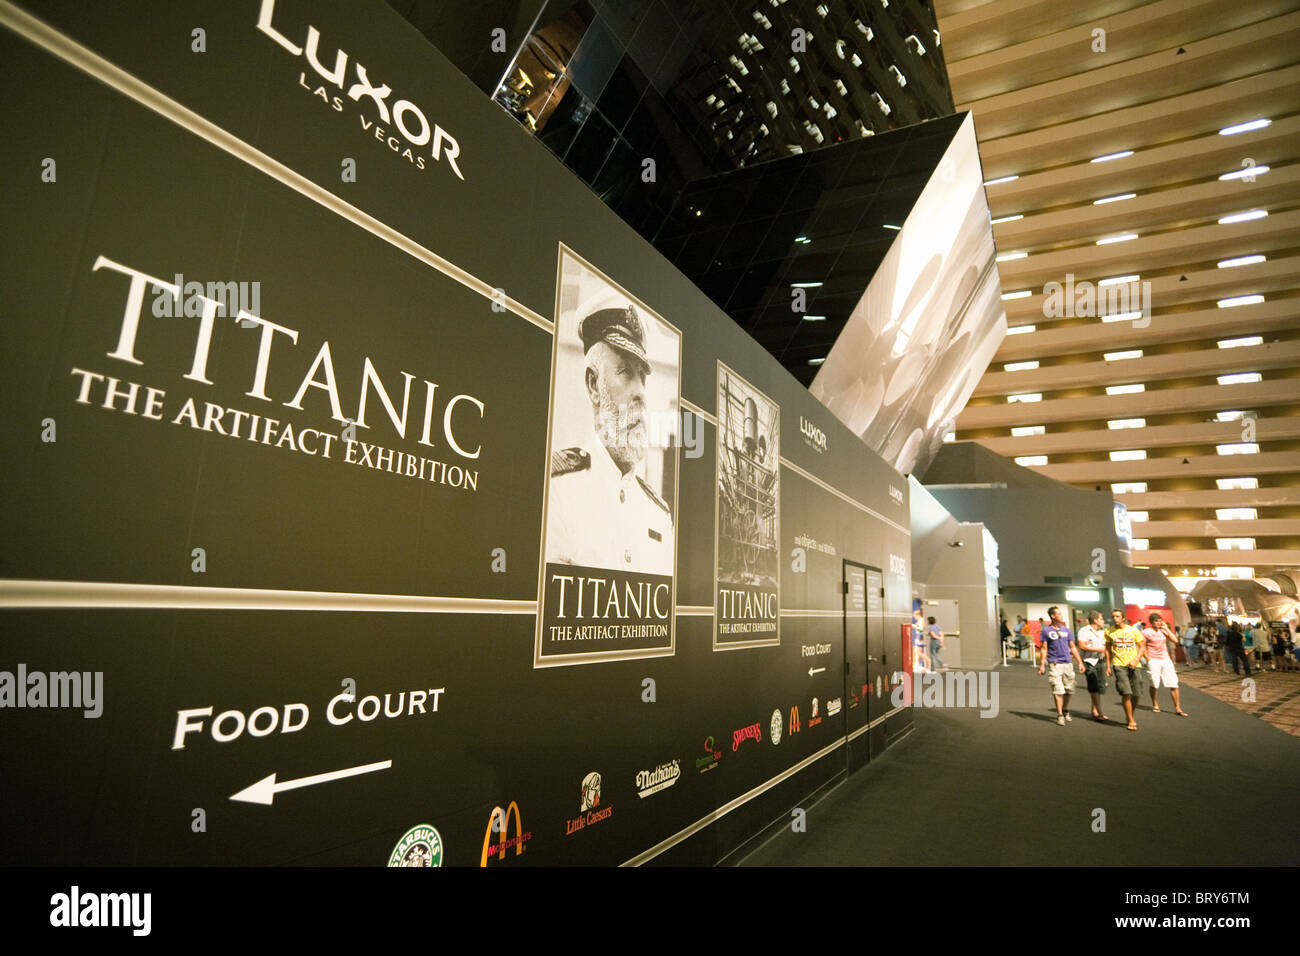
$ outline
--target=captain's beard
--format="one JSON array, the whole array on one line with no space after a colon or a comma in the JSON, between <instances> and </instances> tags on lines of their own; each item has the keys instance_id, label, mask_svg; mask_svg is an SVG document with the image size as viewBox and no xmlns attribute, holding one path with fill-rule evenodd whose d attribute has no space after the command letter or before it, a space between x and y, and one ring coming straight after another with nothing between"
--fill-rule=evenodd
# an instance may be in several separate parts
<instances>
[{"instance_id":1,"label":"captain's beard","mask_svg":"<svg viewBox=\"0 0 1300 956\"><path fill-rule=\"evenodd\" d=\"M603 382L598 385L598 404L595 411L595 423L597 434L620 471L626 474L644 458L648 444L648 435L644 415L644 403L638 400L628 405L617 405Z\"/></svg>"}]
</instances>

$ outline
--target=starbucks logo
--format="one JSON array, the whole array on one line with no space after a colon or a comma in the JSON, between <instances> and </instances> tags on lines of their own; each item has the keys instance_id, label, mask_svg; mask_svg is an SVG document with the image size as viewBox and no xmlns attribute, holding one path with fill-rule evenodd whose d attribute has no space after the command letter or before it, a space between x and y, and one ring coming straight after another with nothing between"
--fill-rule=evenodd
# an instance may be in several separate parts
<instances>
[{"instance_id":1,"label":"starbucks logo","mask_svg":"<svg viewBox=\"0 0 1300 956\"><path fill-rule=\"evenodd\" d=\"M783 725L781 713L779 709L773 711L770 724L770 738L773 745L779 745L782 735Z\"/></svg>"},{"instance_id":2,"label":"starbucks logo","mask_svg":"<svg viewBox=\"0 0 1300 956\"><path fill-rule=\"evenodd\" d=\"M387 866L392 867L441 867L443 858L443 845L438 831L430 825L421 824L407 831L392 851Z\"/></svg>"}]
</instances>

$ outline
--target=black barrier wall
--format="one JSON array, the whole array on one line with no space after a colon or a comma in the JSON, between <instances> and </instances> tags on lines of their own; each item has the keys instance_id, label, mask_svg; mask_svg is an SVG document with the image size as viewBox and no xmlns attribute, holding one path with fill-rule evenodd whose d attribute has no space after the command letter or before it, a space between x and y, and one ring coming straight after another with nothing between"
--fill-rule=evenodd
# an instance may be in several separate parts
<instances>
[{"instance_id":1,"label":"black barrier wall","mask_svg":"<svg viewBox=\"0 0 1300 956\"><path fill-rule=\"evenodd\" d=\"M883 619L867 639L891 649L910 608L906 485L698 291L381 2L228 2L0 3L6 127L5 273L0 288L3 490L0 518L0 759L4 768L5 864L609 864L656 859L717 860L845 766L848 733L894 735L911 717L890 710L888 686L845 681L844 561L882 570Z\"/></svg>"}]
</instances>

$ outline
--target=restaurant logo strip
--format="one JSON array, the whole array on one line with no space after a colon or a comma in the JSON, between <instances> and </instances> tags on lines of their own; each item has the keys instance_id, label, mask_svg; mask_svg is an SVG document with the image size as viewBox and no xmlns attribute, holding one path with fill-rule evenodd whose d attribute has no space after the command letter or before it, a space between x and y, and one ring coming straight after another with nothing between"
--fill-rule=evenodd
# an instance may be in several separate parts
<instances>
[{"instance_id":1,"label":"restaurant logo strip","mask_svg":"<svg viewBox=\"0 0 1300 956\"><path fill-rule=\"evenodd\" d=\"M681 345L681 333L576 255L561 246L553 350L537 626L534 667L672 655L674 651L676 547Z\"/></svg>"},{"instance_id":2,"label":"restaurant logo strip","mask_svg":"<svg viewBox=\"0 0 1300 956\"><path fill-rule=\"evenodd\" d=\"M673 786L680 776L680 767L678 759L674 759L669 762L661 764L652 771L643 770L638 772L635 779L638 795L641 799L650 795Z\"/></svg>"},{"instance_id":3,"label":"restaurant logo strip","mask_svg":"<svg viewBox=\"0 0 1300 956\"><path fill-rule=\"evenodd\" d=\"M566 822L566 836L608 819L612 814L612 805L601 806L601 775L597 772L591 772L584 777L580 791L580 811L578 816Z\"/></svg>"},{"instance_id":4,"label":"restaurant logo strip","mask_svg":"<svg viewBox=\"0 0 1300 956\"><path fill-rule=\"evenodd\" d=\"M513 849L516 857L524 852L528 840L532 838L532 833L523 831L519 808L516 802L512 800L504 811L500 806L494 807L485 832L480 863L480 867L486 867L490 859L495 856L498 861L505 860L509 850ZM513 816L514 823L514 837L510 836L510 821ZM497 841L496 846L492 845L494 835Z\"/></svg>"},{"instance_id":5,"label":"restaurant logo strip","mask_svg":"<svg viewBox=\"0 0 1300 956\"><path fill-rule=\"evenodd\" d=\"M443 847L442 840L438 832L432 825L421 824L411 828L405 833L394 848L388 860L388 867L437 867L442 865L443 857Z\"/></svg>"},{"instance_id":6,"label":"restaurant logo strip","mask_svg":"<svg viewBox=\"0 0 1300 956\"><path fill-rule=\"evenodd\" d=\"M779 557L780 407L726 366L718 362L716 486L714 650L779 644L780 561Z\"/></svg>"}]
</instances>

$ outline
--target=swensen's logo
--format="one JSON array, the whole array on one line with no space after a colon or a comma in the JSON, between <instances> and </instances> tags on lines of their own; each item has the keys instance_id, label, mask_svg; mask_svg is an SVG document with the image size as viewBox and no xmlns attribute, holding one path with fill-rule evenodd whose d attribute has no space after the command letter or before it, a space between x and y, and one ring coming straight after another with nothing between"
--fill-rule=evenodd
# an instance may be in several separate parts
<instances>
[{"instance_id":1,"label":"swensen's logo","mask_svg":"<svg viewBox=\"0 0 1300 956\"><path fill-rule=\"evenodd\" d=\"M819 708L819 699L814 697L811 702L811 712L808 724L809 729L818 725L822 720Z\"/></svg>"},{"instance_id":2,"label":"swensen's logo","mask_svg":"<svg viewBox=\"0 0 1300 956\"><path fill-rule=\"evenodd\" d=\"M480 867L486 867L490 858L494 855L500 860L504 860L509 849L514 848L516 857L524 852L526 843L532 836L531 832L523 832L520 813L517 803L513 799L505 810L498 806L494 807L485 833L480 863ZM515 835L510 837L509 821L513 814ZM498 836L496 848L491 846L494 833Z\"/></svg>"},{"instance_id":3,"label":"swensen's logo","mask_svg":"<svg viewBox=\"0 0 1300 956\"><path fill-rule=\"evenodd\" d=\"M823 453L827 451L827 438L825 433L813 423L800 416L800 430L804 438L805 443L816 450Z\"/></svg>"},{"instance_id":4,"label":"swensen's logo","mask_svg":"<svg viewBox=\"0 0 1300 956\"><path fill-rule=\"evenodd\" d=\"M757 722L746 727L738 729L733 732L733 752L737 751L741 745L746 740L760 741L762 737L762 729L760 724Z\"/></svg>"},{"instance_id":5,"label":"swensen's logo","mask_svg":"<svg viewBox=\"0 0 1300 956\"><path fill-rule=\"evenodd\" d=\"M438 831L430 825L422 824L414 827L406 832L392 851L387 866L392 867L438 867L442 865L443 853L443 845Z\"/></svg>"},{"instance_id":6,"label":"swensen's logo","mask_svg":"<svg viewBox=\"0 0 1300 956\"><path fill-rule=\"evenodd\" d=\"M591 772L583 779L580 792L580 813L576 818L566 821L566 835L570 835L586 827L607 819L612 813L612 807L608 805L601 807L601 775L597 772Z\"/></svg>"},{"instance_id":7,"label":"swensen's logo","mask_svg":"<svg viewBox=\"0 0 1300 956\"><path fill-rule=\"evenodd\" d=\"M643 770L638 772L635 779L639 797L644 798L654 793L672 786L676 783L680 775L680 768L678 759L674 759L669 762L661 764L652 771Z\"/></svg>"},{"instance_id":8,"label":"swensen's logo","mask_svg":"<svg viewBox=\"0 0 1300 956\"><path fill-rule=\"evenodd\" d=\"M722 755L721 751L715 749L715 738L711 735L704 740L704 755L696 758L696 768L699 773L703 773L716 767Z\"/></svg>"},{"instance_id":9,"label":"swensen's logo","mask_svg":"<svg viewBox=\"0 0 1300 956\"><path fill-rule=\"evenodd\" d=\"M779 745L782 735L782 718L779 708L773 711L770 722L770 738L773 745Z\"/></svg>"},{"instance_id":10,"label":"swensen's logo","mask_svg":"<svg viewBox=\"0 0 1300 956\"><path fill-rule=\"evenodd\" d=\"M306 70L300 73L299 84L339 114L344 110L343 96L335 95L328 86L335 87L355 104L368 99L366 110L373 115L368 119L364 112L359 116L362 129L418 169L426 169L426 156L415 152L427 150L434 162L444 161L461 181L465 178L457 164L460 148L458 141L435 123L431 123L419 106L407 99L395 99L390 106L387 101L393 91L387 83L372 83L364 66L355 60L351 61L353 77L351 85L345 85L350 56L341 48L336 49L332 70L321 62L319 50L321 35L315 26L307 25L304 46L297 46L273 25L275 0L262 0L256 28L294 57L304 56L311 68L326 84L317 83L314 77L309 83Z\"/></svg>"},{"instance_id":11,"label":"swensen's logo","mask_svg":"<svg viewBox=\"0 0 1300 956\"><path fill-rule=\"evenodd\" d=\"M800 715L798 705L790 707L788 723L788 732L791 736L801 731Z\"/></svg>"}]
</instances>

